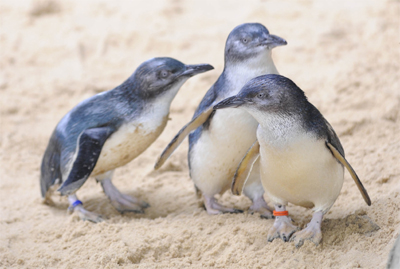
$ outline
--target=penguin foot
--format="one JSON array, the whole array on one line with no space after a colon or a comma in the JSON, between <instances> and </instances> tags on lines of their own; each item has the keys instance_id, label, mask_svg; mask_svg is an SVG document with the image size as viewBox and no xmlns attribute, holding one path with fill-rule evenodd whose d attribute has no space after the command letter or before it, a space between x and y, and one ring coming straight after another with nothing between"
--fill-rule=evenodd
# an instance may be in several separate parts
<instances>
[{"instance_id":1,"label":"penguin foot","mask_svg":"<svg viewBox=\"0 0 400 269\"><path fill-rule=\"evenodd\" d=\"M94 213L89 211L84 208L82 202L77 198L78 197L74 194L68 196L68 201L69 199L70 206L68 209L69 212L76 212L80 218L80 219L84 221L87 220L96 223L104 221L104 220L100 214Z\"/></svg>"},{"instance_id":2,"label":"penguin foot","mask_svg":"<svg viewBox=\"0 0 400 269\"><path fill-rule=\"evenodd\" d=\"M299 229L298 227L292 224L292 221L290 217L286 216L277 216L273 225L270 229L267 238L269 242L271 242L275 239L277 238L281 238L284 242L288 242L289 241L291 236Z\"/></svg>"},{"instance_id":3,"label":"penguin foot","mask_svg":"<svg viewBox=\"0 0 400 269\"><path fill-rule=\"evenodd\" d=\"M236 209L234 208L230 208L223 206L217 202L215 198L203 195L204 197L204 202L205 208L208 214L213 215L228 213L243 213L243 210Z\"/></svg>"},{"instance_id":4,"label":"penguin foot","mask_svg":"<svg viewBox=\"0 0 400 269\"><path fill-rule=\"evenodd\" d=\"M303 245L305 240L309 240L315 244L317 247L322 240L321 223L323 215L324 214L320 211L315 213L314 214L312 220L308 223L306 228L293 234L292 238L289 240L294 242L296 247L298 248L302 246Z\"/></svg>"},{"instance_id":5,"label":"penguin foot","mask_svg":"<svg viewBox=\"0 0 400 269\"><path fill-rule=\"evenodd\" d=\"M149 207L149 204L143 201L139 201L139 200L133 197L120 193L120 195L115 197L111 197L109 196L111 203L120 213L131 212L143 214L145 208Z\"/></svg>"},{"instance_id":6,"label":"penguin foot","mask_svg":"<svg viewBox=\"0 0 400 269\"><path fill-rule=\"evenodd\" d=\"M268 205L265 201L263 197L261 195L261 197L254 199L252 204L249 209L249 213L253 214L253 213L257 212L261 214L260 215L261 218L270 219L274 218L273 214L272 213L273 209L270 207Z\"/></svg>"},{"instance_id":7,"label":"penguin foot","mask_svg":"<svg viewBox=\"0 0 400 269\"><path fill-rule=\"evenodd\" d=\"M122 193L112 184L111 180L107 178L101 181L102 186L105 193L108 197L112 204L119 212L123 213L127 212L144 213L144 209L150 206L148 203L136 198Z\"/></svg>"},{"instance_id":8,"label":"penguin foot","mask_svg":"<svg viewBox=\"0 0 400 269\"><path fill-rule=\"evenodd\" d=\"M82 205L78 205L72 210L75 212L77 212L78 216L84 221L90 221L96 223L98 223L104 221L104 220L101 215L93 212L91 212L85 209Z\"/></svg>"}]
</instances>

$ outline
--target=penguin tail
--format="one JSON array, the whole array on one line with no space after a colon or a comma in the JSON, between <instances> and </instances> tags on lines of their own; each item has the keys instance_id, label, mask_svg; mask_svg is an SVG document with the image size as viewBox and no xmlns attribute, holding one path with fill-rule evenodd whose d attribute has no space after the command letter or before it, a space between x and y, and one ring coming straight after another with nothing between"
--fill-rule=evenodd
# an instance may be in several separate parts
<instances>
[{"instance_id":1,"label":"penguin tail","mask_svg":"<svg viewBox=\"0 0 400 269\"><path fill-rule=\"evenodd\" d=\"M41 191L41 196L45 199L45 203L51 203L50 194L49 189L55 184L57 179L61 180L60 161L60 153L58 149L56 140L53 136L50 140L49 144L45 152L41 165L40 185Z\"/></svg>"}]
</instances>

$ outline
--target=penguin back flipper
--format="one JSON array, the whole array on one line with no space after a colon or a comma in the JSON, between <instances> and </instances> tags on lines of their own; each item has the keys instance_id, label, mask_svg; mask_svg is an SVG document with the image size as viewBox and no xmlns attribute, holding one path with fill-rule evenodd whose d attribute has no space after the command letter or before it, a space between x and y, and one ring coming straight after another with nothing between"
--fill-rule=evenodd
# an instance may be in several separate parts
<instances>
[{"instance_id":1,"label":"penguin back flipper","mask_svg":"<svg viewBox=\"0 0 400 269\"><path fill-rule=\"evenodd\" d=\"M45 198L47 192L52 185L54 185L57 179L61 179L60 162L60 153L55 133L53 133L46 150L44 156L42 160L41 169L40 181L41 193L42 197Z\"/></svg>"},{"instance_id":2,"label":"penguin back flipper","mask_svg":"<svg viewBox=\"0 0 400 269\"><path fill-rule=\"evenodd\" d=\"M180 130L176 136L175 136L164 150L158 159L154 167L156 170L159 169L170 156L182 142L189 133L196 129L200 126L207 121L208 118L212 115L213 111L214 111L212 107L211 107L206 110L193 119Z\"/></svg>"},{"instance_id":3,"label":"penguin back flipper","mask_svg":"<svg viewBox=\"0 0 400 269\"><path fill-rule=\"evenodd\" d=\"M342 165L346 167L357 186L360 192L368 206L372 205L371 204L371 201L366 189L365 188L356 173L352 167L343 156L331 143L327 142L326 143L327 147L328 147L334 156Z\"/></svg>"},{"instance_id":4,"label":"penguin back flipper","mask_svg":"<svg viewBox=\"0 0 400 269\"><path fill-rule=\"evenodd\" d=\"M259 157L259 153L260 145L257 139L249 149L246 154L241 161L238 167L234 176L231 188L232 193L235 195L241 195L244 186L249 176L254 164L258 158Z\"/></svg>"},{"instance_id":5,"label":"penguin back flipper","mask_svg":"<svg viewBox=\"0 0 400 269\"><path fill-rule=\"evenodd\" d=\"M62 195L66 195L70 194L74 192L82 186L90 175L95 167L99 157L103 146L108 137L114 132L114 128L108 126L106 127L92 128L84 131L81 135L78 142L77 156L74 162L71 170L67 178L58 190Z\"/></svg>"}]
</instances>

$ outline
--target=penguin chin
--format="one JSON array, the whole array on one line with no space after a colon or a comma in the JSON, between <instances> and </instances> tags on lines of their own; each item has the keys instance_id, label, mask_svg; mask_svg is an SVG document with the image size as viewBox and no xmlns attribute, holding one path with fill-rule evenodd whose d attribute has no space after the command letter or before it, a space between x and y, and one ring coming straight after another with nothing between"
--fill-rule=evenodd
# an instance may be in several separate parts
<instances>
[{"instance_id":1,"label":"penguin chin","mask_svg":"<svg viewBox=\"0 0 400 269\"><path fill-rule=\"evenodd\" d=\"M248 53L248 57L245 58L244 64L249 67L260 69L265 67L266 63L269 63L271 60L271 51L267 49L264 47L257 47L252 50L252 53Z\"/></svg>"},{"instance_id":2,"label":"penguin chin","mask_svg":"<svg viewBox=\"0 0 400 269\"><path fill-rule=\"evenodd\" d=\"M154 97L157 101L159 103L163 103L165 102L170 104L183 84L190 78L188 77L183 77L173 83L165 87L159 94Z\"/></svg>"}]
</instances>

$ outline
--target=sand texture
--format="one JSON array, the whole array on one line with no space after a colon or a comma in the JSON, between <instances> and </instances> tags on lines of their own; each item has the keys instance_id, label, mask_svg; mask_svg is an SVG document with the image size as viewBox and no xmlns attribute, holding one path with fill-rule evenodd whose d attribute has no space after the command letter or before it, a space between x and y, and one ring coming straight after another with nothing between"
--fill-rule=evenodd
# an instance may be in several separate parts
<instances>
[{"instance_id":1,"label":"sand texture","mask_svg":"<svg viewBox=\"0 0 400 269\"><path fill-rule=\"evenodd\" d=\"M400 2L392 0L383 1L214 1L210 0L196 1L171 0L165 1L47 1L1 0L0 5L0 108L1 112L0 169L0 268L33 268L202 268L206 267L229 268L385 268L390 250L399 234L400 214L400 55L399 42ZM289 45L274 49L273 56L279 72L295 81L333 126L341 140L348 160L356 170L372 199L372 207L366 205L348 172L340 196L323 221L323 243L317 247L308 241L299 249L280 240L267 243L267 232L274 222L246 213L251 201L227 193L218 198L221 203L245 210L243 214L208 215L199 205L188 171L186 156L188 147L186 140L159 171L152 170L158 156L181 127L189 121L201 99L222 71L225 40L234 27L245 22L259 22L267 26L270 32L286 39ZM42 204L39 185L39 165L52 131L61 117L79 102L97 93L111 89L123 82L143 61L155 56L170 56L188 64L211 63L216 69L191 79L183 86L171 106L170 121L158 140L134 161L116 171L113 183L125 193L135 195L151 204L144 215L130 213L122 215L115 210L95 180L91 177L77 193L87 209L101 214L108 220L98 224L81 221L77 215L67 213L67 198L54 195L55 207ZM296 224L302 227L310 220L312 211L290 205L288 209Z\"/></svg>"}]
</instances>

